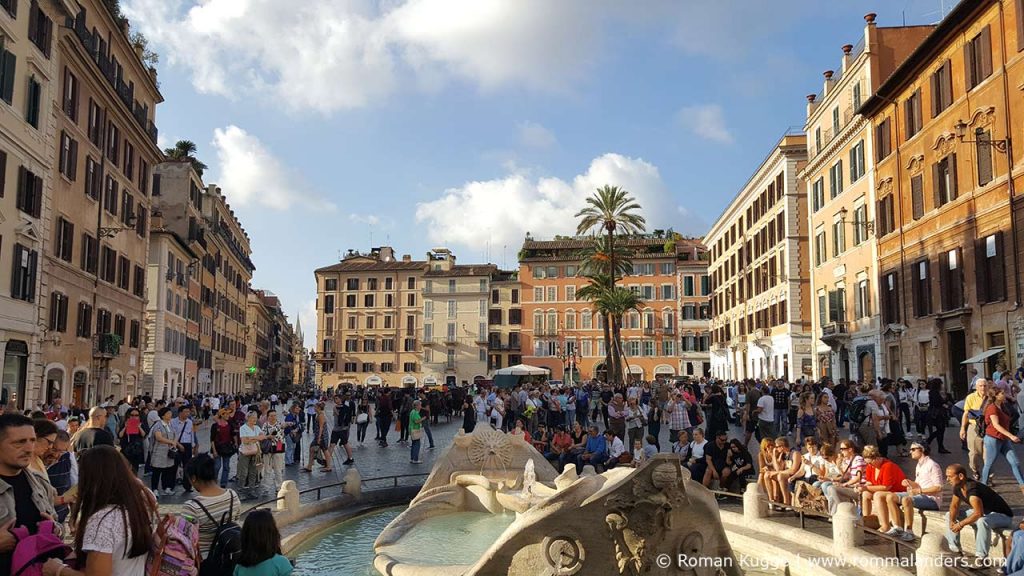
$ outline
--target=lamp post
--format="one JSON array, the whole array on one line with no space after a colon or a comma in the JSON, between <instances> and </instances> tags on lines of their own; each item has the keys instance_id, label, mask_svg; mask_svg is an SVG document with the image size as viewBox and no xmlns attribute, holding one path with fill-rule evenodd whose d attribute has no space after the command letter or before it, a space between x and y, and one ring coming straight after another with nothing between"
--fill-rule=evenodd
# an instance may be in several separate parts
<instances>
[{"instance_id":1,"label":"lamp post","mask_svg":"<svg viewBox=\"0 0 1024 576\"><path fill-rule=\"evenodd\" d=\"M1008 133L1005 139L994 139L990 137L984 137L984 130L980 127L974 131L975 140L967 140L968 126L966 122L961 119L954 125L956 136L961 143L987 146L1006 156L1008 165L1007 188L1010 212L1010 223L1013 245L1011 252L1014 264L1014 271L1015 307L1020 304L1020 276L1018 238L1016 218L1014 214L1014 203L1016 199L1013 169L1013 162L1012 141Z\"/></svg>"}]
</instances>

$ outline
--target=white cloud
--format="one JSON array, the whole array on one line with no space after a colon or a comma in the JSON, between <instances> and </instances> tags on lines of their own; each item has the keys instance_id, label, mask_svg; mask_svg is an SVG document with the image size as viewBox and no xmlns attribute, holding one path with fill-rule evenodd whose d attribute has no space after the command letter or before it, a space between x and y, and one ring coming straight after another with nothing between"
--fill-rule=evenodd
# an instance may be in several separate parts
<instances>
[{"instance_id":1,"label":"white cloud","mask_svg":"<svg viewBox=\"0 0 1024 576\"><path fill-rule=\"evenodd\" d=\"M295 112L315 111L325 113L365 106L391 94L405 77L424 87L436 87L448 79L467 79L486 91L506 84L548 91L564 90L587 71L600 51L603 21L609 20L609 0L398 0L379 2L374 0L123 0L123 12L144 32L169 63L189 69L196 89L232 98L258 96Z\"/></svg>"},{"instance_id":2,"label":"white cloud","mask_svg":"<svg viewBox=\"0 0 1024 576\"><path fill-rule=\"evenodd\" d=\"M231 202L238 205L257 204L277 210L286 210L297 205L312 209L333 211L336 207L331 203L302 190L301 180L292 174L263 144L257 137L234 125L215 129L213 144L218 161L218 184L225 192Z\"/></svg>"},{"instance_id":3,"label":"white cloud","mask_svg":"<svg viewBox=\"0 0 1024 576\"><path fill-rule=\"evenodd\" d=\"M557 141L554 133L539 123L531 122L523 122L518 125L520 143L525 147L543 150L551 148L555 145Z\"/></svg>"},{"instance_id":4,"label":"white cloud","mask_svg":"<svg viewBox=\"0 0 1024 576\"><path fill-rule=\"evenodd\" d=\"M430 241L463 246L475 250L488 244L492 246L518 246L527 232L538 238L575 234L575 213L584 206L584 199L597 188L607 184L621 186L633 194L642 207L649 229L667 228L678 224L679 207L668 190L655 166L641 159L609 153L594 159L585 173L575 176L569 181L551 177L532 178L522 173L513 173L499 179L469 182L459 187L446 190L437 200L417 204L416 221L426 225Z\"/></svg>"},{"instance_id":5,"label":"white cloud","mask_svg":"<svg viewBox=\"0 0 1024 576\"><path fill-rule=\"evenodd\" d=\"M371 214L366 215L358 214L352 213L354 214L349 214L349 220L355 223L359 223L368 225L373 226L379 225L381 221L379 217Z\"/></svg>"},{"instance_id":6,"label":"white cloud","mask_svg":"<svg viewBox=\"0 0 1024 576\"><path fill-rule=\"evenodd\" d=\"M733 142L733 137L726 126L722 107L716 104L689 106L682 108L677 115L678 121L695 134L708 140L727 144Z\"/></svg>"}]
</instances>

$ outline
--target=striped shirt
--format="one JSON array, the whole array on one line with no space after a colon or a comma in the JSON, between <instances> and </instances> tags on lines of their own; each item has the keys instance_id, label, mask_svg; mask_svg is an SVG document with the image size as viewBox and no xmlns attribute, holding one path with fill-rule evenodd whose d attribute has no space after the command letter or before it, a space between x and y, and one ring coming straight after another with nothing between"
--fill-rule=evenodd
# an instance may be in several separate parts
<instances>
[{"instance_id":1,"label":"striped shirt","mask_svg":"<svg viewBox=\"0 0 1024 576\"><path fill-rule=\"evenodd\" d=\"M209 497L200 495L186 502L183 506L183 512L194 517L199 527L199 545L204 560L208 555L222 517L226 520L237 520L241 512L242 506L236 491L228 489L222 495ZM214 519L212 520L195 501L200 502ZM230 519L224 515L231 510Z\"/></svg>"}]
</instances>

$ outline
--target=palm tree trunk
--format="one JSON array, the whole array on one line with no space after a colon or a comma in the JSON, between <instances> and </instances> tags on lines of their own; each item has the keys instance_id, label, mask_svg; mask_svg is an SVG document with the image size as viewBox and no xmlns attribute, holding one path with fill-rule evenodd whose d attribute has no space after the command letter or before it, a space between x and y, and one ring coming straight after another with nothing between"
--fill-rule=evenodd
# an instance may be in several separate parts
<instances>
[{"instance_id":1,"label":"palm tree trunk","mask_svg":"<svg viewBox=\"0 0 1024 576\"><path fill-rule=\"evenodd\" d=\"M605 377L606 383L612 383L613 365L612 360L613 356L610 321L610 315L606 312L601 315L604 317L603 328L606 353L605 358Z\"/></svg>"},{"instance_id":2,"label":"palm tree trunk","mask_svg":"<svg viewBox=\"0 0 1024 576\"><path fill-rule=\"evenodd\" d=\"M612 335L615 352L613 359L613 362L615 366L615 383L618 384L623 382L622 377L623 376L622 369L623 369L622 362L621 327L621 317L615 317L613 321Z\"/></svg>"},{"instance_id":3,"label":"palm tree trunk","mask_svg":"<svg viewBox=\"0 0 1024 576\"><path fill-rule=\"evenodd\" d=\"M614 229L605 225L608 231L609 245L609 263L610 267L609 272L610 292L614 293L615 289L616 271L614 243ZM618 357L617 353L612 355L612 364L615 368L614 373L614 377L609 377L609 381L614 385L618 383L621 376L621 366L619 366ZM613 343L617 345L618 341L617 331L618 327L618 322L612 315L609 319L616 323L612 327L612 341L608 342L610 348Z\"/></svg>"}]
</instances>

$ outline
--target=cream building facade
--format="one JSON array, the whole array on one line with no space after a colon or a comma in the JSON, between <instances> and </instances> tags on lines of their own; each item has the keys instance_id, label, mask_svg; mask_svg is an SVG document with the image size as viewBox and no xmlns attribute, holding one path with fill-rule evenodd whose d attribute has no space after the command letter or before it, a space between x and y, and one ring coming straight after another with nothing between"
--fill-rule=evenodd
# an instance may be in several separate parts
<instances>
[{"instance_id":1,"label":"cream building facade","mask_svg":"<svg viewBox=\"0 0 1024 576\"><path fill-rule=\"evenodd\" d=\"M825 72L821 94L808 96L806 124L808 163L800 175L807 190L810 238L811 316L816 357L812 373L814 378L826 377L872 383L885 365L881 333L878 285L878 245L875 233L874 141L871 123L856 111L934 27L928 26L885 28L875 25L875 14L867 14L862 38L856 45L844 44L840 70Z\"/></svg>"},{"instance_id":2,"label":"cream building facade","mask_svg":"<svg viewBox=\"0 0 1024 576\"><path fill-rule=\"evenodd\" d=\"M457 265L455 255L445 248L436 248L428 254L423 280L423 344L424 385L459 385L487 378L489 330L488 322L491 277L498 271L494 265Z\"/></svg>"},{"instance_id":3,"label":"cream building facade","mask_svg":"<svg viewBox=\"0 0 1024 576\"><path fill-rule=\"evenodd\" d=\"M492 276L490 284L490 298L488 316L488 361L487 370L488 376L492 377L495 370L522 363L522 339L523 317L521 285L516 271L499 271Z\"/></svg>"},{"instance_id":4,"label":"cream building facade","mask_svg":"<svg viewBox=\"0 0 1024 576\"><path fill-rule=\"evenodd\" d=\"M314 385L321 389L333 388L342 383L376 386L421 386L424 378L422 337L423 317L423 277L426 267L426 261L415 261L407 254L396 260L393 248L386 246L373 249L365 254L351 250L339 263L318 269L314 273L317 284L317 350L312 354L315 364Z\"/></svg>"},{"instance_id":5,"label":"cream building facade","mask_svg":"<svg viewBox=\"0 0 1024 576\"><path fill-rule=\"evenodd\" d=\"M40 318L57 318L57 330L49 330L41 345L46 387L28 395L33 402L44 402L59 392L67 405L90 406L109 396L122 399L140 392L143 317L145 312L152 168L161 158L154 121L156 106L162 101L154 69L142 61L142 54L130 43L128 22L111 11L109 4L98 0L80 0L69 20L55 13L50 23L36 15L34 37L52 40L52 46L34 59L55 58L60 73L50 78L45 113L54 122L51 208L43 238L54 243L40 255L42 275L39 293ZM51 3L21 3L26 12Z\"/></svg>"},{"instance_id":6,"label":"cream building facade","mask_svg":"<svg viewBox=\"0 0 1024 576\"><path fill-rule=\"evenodd\" d=\"M29 407L48 396L61 395L65 369L60 365L54 366L54 387L48 391L43 384L47 367L40 351L40 339L52 342L61 339L68 322L63 300L58 300L53 319L40 315L40 284L45 242L51 232L51 211L56 153L55 118L60 109L56 101L61 95L61 74L53 40L54 24L74 15L76 8L74 2L46 2L18 7L0 3L0 241L0 382L4 397L17 408ZM42 23L30 31L30 24Z\"/></svg>"},{"instance_id":7,"label":"cream building facade","mask_svg":"<svg viewBox=\"0 0 1024 576\"><path fill-rule=\"evenodd\" d=\"M192 282L190 269L196 269L197 258L185 239L164 227L160 218L155 216L150 234L150 254L147 269L147 302L145 320L146 341L142 360L143 392L155 398L174 398L193 391L188 389L189 377L186 370L186 359L189 348L189 287Z\"/></svg>"},{"instance_id":8,"label":"cream building facade","mask_svg":"<svg viewBox=\"0 0 1024 576\"><path fill-rule=\"evenodd\" d=\"M807 143L804 134L785 134L712 227L704 240L711 252L712 316L711 372L713 376L726 379L777 377L792 379L813 376L813 360L809 297L806 191L799 175L807 161Z\"/></svg>"}]
</instances>

